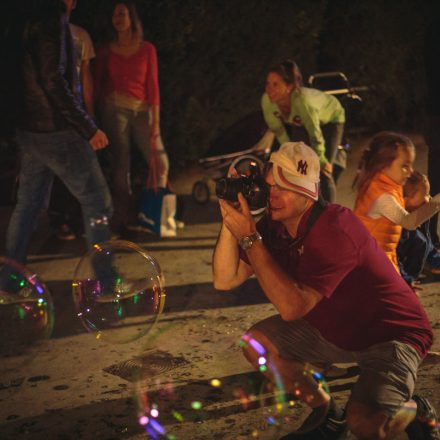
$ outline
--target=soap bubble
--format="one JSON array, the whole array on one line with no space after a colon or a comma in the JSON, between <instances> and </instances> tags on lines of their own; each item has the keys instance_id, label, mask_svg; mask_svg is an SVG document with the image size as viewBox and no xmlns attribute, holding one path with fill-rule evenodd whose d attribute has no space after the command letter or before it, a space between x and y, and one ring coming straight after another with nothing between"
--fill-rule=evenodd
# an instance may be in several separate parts
<instances>
[{"instance_id":1,"label":"soap bubble","mask_svg":"<svg viewBox=\"0 0 440 440\"><path fill-rule=\"evenodd\" d=\"M51 336L54 320L53 303L49 292L46 287L31 270L13 260L0 256L0 376L3 383L19 374L19 369L28 363L41 349L43 344Z\"/></svg>"},{"instance_id":2,"label":"soap bubble","mask_svg":"<svg viewBox=\"0 0 440 440\"><path fill-rule=\"evenodd\" d=\"M294 389L286 390L281 376L275 364L270 360L264 347L256 339L245 334L240 341L238 350L228 349L221 368L231 368L224 376L208 377L206 372L219 372L218 366L212 365L205 361L202 365L191 365L172 375L168 373L153 377L140 377L136 384L137 417L140 424L151 439L164 439L173 440L190 438L195 440L216 438L236 440L241 439L275 439L292 432L305 432L299 429L311 411L308 406L300 401L300 396L307 400L307 396L301 396L302 391L300 384L295 384ZM258 371L249 371L250 366L241 355L241 348L251 346L258 355ZM322 387L328 390L326 383L322 375L306 364L301 373ZM317 426L322 420L308 426L307 431ZM210 349L218 351L221 347L217 344ZM234 370L238 371L233 374L227 374Z\"/></svg>"},{"instance_id":3,"label":"soap bubble","mask_svg":"<svg viewBox=\"0 0 440 440\"><path fill-rule=\"evenodd\" d=\"M75 270L72 284L73 288L73 296L77 314L85 328L96 335L96 339L100 339L113 343L124 343L133 341L147 334L156 322L163 308L165 296L163 275L157 261L136 244L120 240L98 244L81 258Z\"/></svg>"}]
</instances>

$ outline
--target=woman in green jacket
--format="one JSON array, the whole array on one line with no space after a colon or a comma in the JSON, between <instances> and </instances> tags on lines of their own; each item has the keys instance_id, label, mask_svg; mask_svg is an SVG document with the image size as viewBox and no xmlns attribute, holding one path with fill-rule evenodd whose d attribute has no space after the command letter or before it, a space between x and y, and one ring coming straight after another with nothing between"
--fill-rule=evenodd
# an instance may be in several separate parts
<instances>
[{"instance_id":1,"label":"woman in green jacket","mask_svg":"<svg viewBox=\"0 0 440 440\"><path fill-rule=\"evenodd\" d=\"M331 202L335 201L336 187L332 174L333 168L332 164L342 139L345 120L345 112L338 99L317 89L302 87L302 78L300 70L294 61L287 60L269 70L266 80L266 88L261 100L262 109L267 125L275 134L280 145L285 142L303 140L315 150L319 157L321 166L321 192L324 199ZM302 129L306 136L298 137L298 128Z\"/></svg>"}]
</instances>

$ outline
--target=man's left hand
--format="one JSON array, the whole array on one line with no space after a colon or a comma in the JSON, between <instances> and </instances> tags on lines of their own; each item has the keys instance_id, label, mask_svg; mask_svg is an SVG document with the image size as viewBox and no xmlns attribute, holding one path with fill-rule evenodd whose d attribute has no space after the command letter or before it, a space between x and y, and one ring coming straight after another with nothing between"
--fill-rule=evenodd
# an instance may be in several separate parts
<instances>
[{"instance_id":1,"label":"man's left hand","mask_svg":"<svg viewBox=\"0 0 440 440\"><path fill-rule=\"evenodd\" d=\"M221 199L219 201L224 224L227 227L237 240L245 236L248 236L256 231L256 227L255 222L249 209L248 203L243 195L239 192L238 199L239 206L233 206L233 204L225 200Z\"/></svg>"}]
</instances>

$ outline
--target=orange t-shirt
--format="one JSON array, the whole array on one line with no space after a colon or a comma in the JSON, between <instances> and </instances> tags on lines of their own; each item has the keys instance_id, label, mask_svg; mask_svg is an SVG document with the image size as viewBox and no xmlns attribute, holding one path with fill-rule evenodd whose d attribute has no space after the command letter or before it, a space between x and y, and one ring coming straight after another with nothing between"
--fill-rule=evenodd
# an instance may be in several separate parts
<instances>
[{"instance_id":1,"label":"orange t-shirt","mask_svg":"<svg viewBox=\"0 0 440 440\"><path fill-rule=\"evenodd\" d=\"M384 174L379 171L373 178L365 192L360 196L356 200L354 212L363 223L394 265L399 273L396 250L401 234L402 226L394 223L385 217L371 218L368 214L374 203L382 194L387 193L393 196L400 205L404 208L403 187L395 182Z\"/></svg>"}]
</instances>

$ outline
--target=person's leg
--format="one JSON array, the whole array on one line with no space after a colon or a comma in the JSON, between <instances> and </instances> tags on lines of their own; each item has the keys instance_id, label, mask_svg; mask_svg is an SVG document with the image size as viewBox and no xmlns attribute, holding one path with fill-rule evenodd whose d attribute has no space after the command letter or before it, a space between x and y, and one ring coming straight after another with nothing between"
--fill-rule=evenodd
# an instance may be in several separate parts
<instances>
[{"instance_id":1,"label":"person's leg","mask_svg":"<svg viewBox=\"0 0 440 440\"><path fill-rule=\"evenodd\" d=\"M329 162L333 165L339 146L342 142L344 129L344 124L340 123L335 124L330 123L323 126L322 130L325 141L325 146L326 150L325 154ZM336 198L336 182L334 176L321 172L321 193L325 201L334 202ZM337 173L338 178L340 173Z\"/></svg>"},{"instance_id":2,"label":"person's leg","mask_svg":"<svg viewBox=\"0 0 440 440\"><path fill-rule=\"evenodd\" d=\"M326 156L330 163L334 163L339 147L342 143L344 130L344 123L329 123L322 127L323 136L325 140Z\"/></svg>"},{"instance_id":3,"label":"person's leg","mask_svg":"<svg viewBox=\"0 0 440 440\"><path fill-rule=\"evenodd\" d=\"M427 259L428 264L429 262L431 272L436 275L440 275L440 253L436 248L432 247L431 251L429 253Z\"/></svg>"},{"instance_id":4,"label":"person's leg","mask_svg":"<svg viewBox=\"0 0 440 440\"><path fill-rule=\"evenodd\" d=\"M148 112L138 112L134 117L132 121L132 131L135 144L143 156L145 160L149 165L149 170L152 171L152 165L151 160L155 160L154 165L156 174L155 178L157 187L164 188L167 186L168 181L169 163L168 156L164 147L161 136L157 140L156 149L152 151L149 141L149 119ZM151 155L154 151L155 156Z\"/></svg>"},{"instance_id":5,"label":"person's leg","mask_svg":"<svg viewBox=\"0 0 440 440\"><path fill-rule=\"evenodd\" d=\"M114 211L111 223L113 230L117 233L126 225L127 219L127 215L130 203L131 192L130 173L130 157L131 135L130 120L132 112L115 106L110 103L106 103L101 110L102 116L103 129L109 138L111 153L111 184L114 207Z\"/></svg>"},{"instance_id":6,"label":"person's leg","mask_svg":"<svg viewBox=\"0 0 440 440\"><path fill-rule=\"evenodd\" d=\"M330 400L326 392L319 388L315 380L311 380L310 376L304 374L304 369L307 364L311 369L317 364L330 364L336 362L345 363L354 362L355 358L351 353L340 349L324 339L321 334L304 320L288 321L283 321L278 314L259 322L249 329L246 334L257 341L266 349L269 362L273 362L276 370L282 377L285 388L292 393L299 387L302 391L302 396L307 398L306 403L312 407L318 407ZM258 370L258 359L259 355L253 348L252 344L247 344L244 348L244 355Z\"/></svg>"},{"instance_id":7,"label":"person's leg","mask_svg":"<svg viewBox=\"0 0 440 440\"><path fill-rule=\"evenodd\" d=\"M321 171L320 176L320 191L323 199L331 203L335 202L336 196L336 185L333 176L327 174Z\"/></svg>"},{"instance_id":8,"label":"person's leg","mask_svg":"<svg viewBox=\"0 0 440 440\"><path fill-rule=\"evenodd\" d=\"M403 266L405 273L415 280L420 276L427 259L428 251L428 241L426 236L418 229L414 231L410 231L409 237L402 247L399 242L398 252L399 258L403 263Z\"/></svg>"},{"instance_id":9,"label":"person's leg","mask_svg":"<svg viewBox=\"0 0 440 440\"><path fill-rule=\"evenodd\" d=\"M93 245L110 239L110 234L108 223L112 213L112 206L110 193L95 154L88 142L75 131L66 130L52 134L49 138L51 148L41 148L40 153L44 158L46 164L60 179L81 205L85 231L89 247Z\"/></svg>"},{"instance_id":10,"label":"person's leg","mask_svg":"<svg viewBox=\"0 0 440 440\"><path fill-rule=\"evenodd\" d=\"M82 223L82 217L79 203L67 189L63 182L61 182L59 178L55 178L53 183L48 210L48 214L51 225L59 239L66 240L71 240L75 239L75 236L79 236L82 229L80 223Z\"/></svg>"},{"instance_id":11,"label":"person's leg","mask_svg":"<svg viewBox=\"0 0 440 440\"><path fill-rule=\"evenodd\" d=\"M26 260L27 250L30 238L35 228L36 223L50 191L53 179L53 175L38 153L36 141L41 135L35 134L20 132L17 136L17 141L20 146L22 152L17 203L12 214L6 234L6 252L9 257L19 262L24 264Z\"/></svg>"},{"instance_id":12,"label":"person's leg","mask_svg":"<svg viewBox=\"0 0 440 440\"><path fill-rule=\"evenodd\" d=\"M324 339L319 332L303 320L287 322L282 320L280 316L276 315L259 322L250 329L242 339L249 341L244 348L244 355L255 368L259 368L258 359L261 354L254 348L259 346L264 347L267 364L272 367L267 369L265 375L273 382L272 371L280 376L284 387L287 392L292 393L312 408L312 411L297 431L282 438L285 439L336 439L345 429L345 416L343 411L323 388L319 386L312 373L315 369L315 365L324 364L354 362L354 355L335 346Z\"/></svg>"},{"instance_id":13,"label":"person's leg","mask_svg":"<svg viewBox=\"0 0 440 440\"><path fill-rule=\"evenodd\" d=\"M375 345L357 354L357 361L361 370L359 378L352 391L347 407L347 424L351 431L360 439L392 439L397 437L399 433L403 432L414 419L416 414L417 404L411 399L415 385L418 366L420 365L421 359L416 350L409 345L396 341L389 342Z\"/></svg>"}]
</instances>

